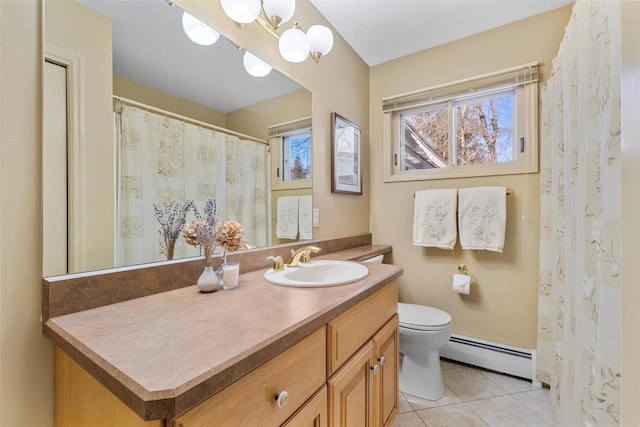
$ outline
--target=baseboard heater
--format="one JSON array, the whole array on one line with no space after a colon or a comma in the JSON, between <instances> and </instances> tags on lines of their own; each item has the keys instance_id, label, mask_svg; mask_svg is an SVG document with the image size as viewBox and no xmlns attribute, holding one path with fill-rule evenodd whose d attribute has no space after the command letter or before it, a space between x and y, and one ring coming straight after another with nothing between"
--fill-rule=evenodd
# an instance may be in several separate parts
<instances>
[{"instance_id":1,"label":"baseboard heater","mask_svg":"<svg viewBox=\"0 0 640 427\"><path fill-rule=\"evenodd\" d=\"M536 350L525 349L458 335L451 335L450 341L440 350L441 357L452 360L519 377L529 379L534 381L535 375Z\"/></svg>"}]
</instances>

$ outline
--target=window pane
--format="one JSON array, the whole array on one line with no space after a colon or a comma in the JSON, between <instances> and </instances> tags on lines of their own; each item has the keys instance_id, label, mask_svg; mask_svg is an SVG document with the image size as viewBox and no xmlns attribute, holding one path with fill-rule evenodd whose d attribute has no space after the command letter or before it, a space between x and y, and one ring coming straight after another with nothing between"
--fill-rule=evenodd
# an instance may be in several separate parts
<instances>
[{"instance_id":1,"label":"window pane","mask_svg":"<svg viewBox=\"0 0 640 427\"><path fill-rule=\"evenodd\" d=\"M508 94L503 93L482 99L455 104L456 154L454 161L454 165L463 165L483 163L494 163L507 162L514 159L513 150L514 146L513 139L513 122L514 92L510 91Z\"/></svg>"},{"instance_id":2,"label":"window pane","mask_svg":"<svg viewBox=\"0 0 640 427\"><path fill-rule=\"evenodd\" d=\"M402 152L400 170L413 170L439 168L446 168L448 164L449 153L448 142L448 124L449 118L447 106L441 106L425 110L414 110L400 115L402 144Z\"/></svg>"},{"instance_id":3,"label":"window pane","mask_svg":"<svg viewBox=\"0 0 640 427\"><path fill-rule=\"evenodd\" d=\"M283 137L283 180L288 181L304 179L311 179L311 138L310 131L289 136Z\"/></svg>"}]
</instances>

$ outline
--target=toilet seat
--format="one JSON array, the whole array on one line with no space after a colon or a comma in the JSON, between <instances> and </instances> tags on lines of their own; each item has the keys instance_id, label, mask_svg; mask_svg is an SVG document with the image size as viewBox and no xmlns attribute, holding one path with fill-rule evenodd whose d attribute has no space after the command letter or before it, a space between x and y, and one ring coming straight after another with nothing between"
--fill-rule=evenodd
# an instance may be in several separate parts
<instances>
[{"instance_id":1,"label":"toilet seat","mask_svg":"<svg viewBox=\"0 0 640 427\"><path fill-rule=\"evenodd\" d=\"M444 311L431 307L415 304L398 303L399 322L401 327L409 329L427 331L436 331L448 328L452 319L450 315Z\"/></svg>"}]
</instances>

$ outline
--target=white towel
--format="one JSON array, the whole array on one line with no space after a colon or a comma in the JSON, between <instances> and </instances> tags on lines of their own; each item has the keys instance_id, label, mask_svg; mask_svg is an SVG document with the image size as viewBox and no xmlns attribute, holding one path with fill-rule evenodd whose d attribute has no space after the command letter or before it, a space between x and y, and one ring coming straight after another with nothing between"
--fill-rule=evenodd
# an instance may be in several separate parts
<instances>
[{"instance_id":1,"label":"white towel","mask_svg":"<svg viewBox=\"0 0 640 427\"><path fill-rule=\"evenodd\" d=\"M312 239L312 195L307 195L305 196L300 196L299 201L299 234L300 240L308 240Z\"/></svg>"},{"instance_id":2,"label":"white towel","mask_svg":"<svg viewBox=\"0 0 640 427\"><path fill-rule=\"evenodd\" d=\"M458 217L461 245L463 249L475 249L502 252L505 238L506 218L506 187L477 187L459 189L459 198Z\"/></svg>"},{"instance_id":3,"label":"white towel","mask_svg":"<svg viewBox=\"0 0 640 427\"><path fill-rule=\"evenodd\" d=\"M437 189L433 190L425 190L416 192L415 197L414 219L413 232L413 245L433 247L452 250L455 245L457 236L456 225L456 189Z\"/></svg>"},{"instance_id":4,"label":"white towel","mask_svg":"<svg viewBox=\"0 0 640 427\"><path fill-rule=\"evenodd\" d=\"M276 232L277 238L286 239L297 239L298 234L299 198L298 196L285 196L277 198L277 223Z\"/></svg>"}]
</instances>

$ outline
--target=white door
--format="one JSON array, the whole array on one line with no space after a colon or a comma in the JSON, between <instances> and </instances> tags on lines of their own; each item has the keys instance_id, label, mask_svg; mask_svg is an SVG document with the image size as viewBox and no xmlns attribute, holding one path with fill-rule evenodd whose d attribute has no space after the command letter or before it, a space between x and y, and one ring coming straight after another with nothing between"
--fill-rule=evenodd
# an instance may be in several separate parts
<instances>
[{"instance_id":1,"label":"white door","mask_svg":"<svg viewBox=\"0 0 640 427\"><path fill-rule=\"evenodd\" d=\"M45 61L43 73L43 136L42 159L43 201L43 273L44 277L68 273L68 242L67 219L68 200L67 187L67 67Z\"/></svg>"}]
</instances>

